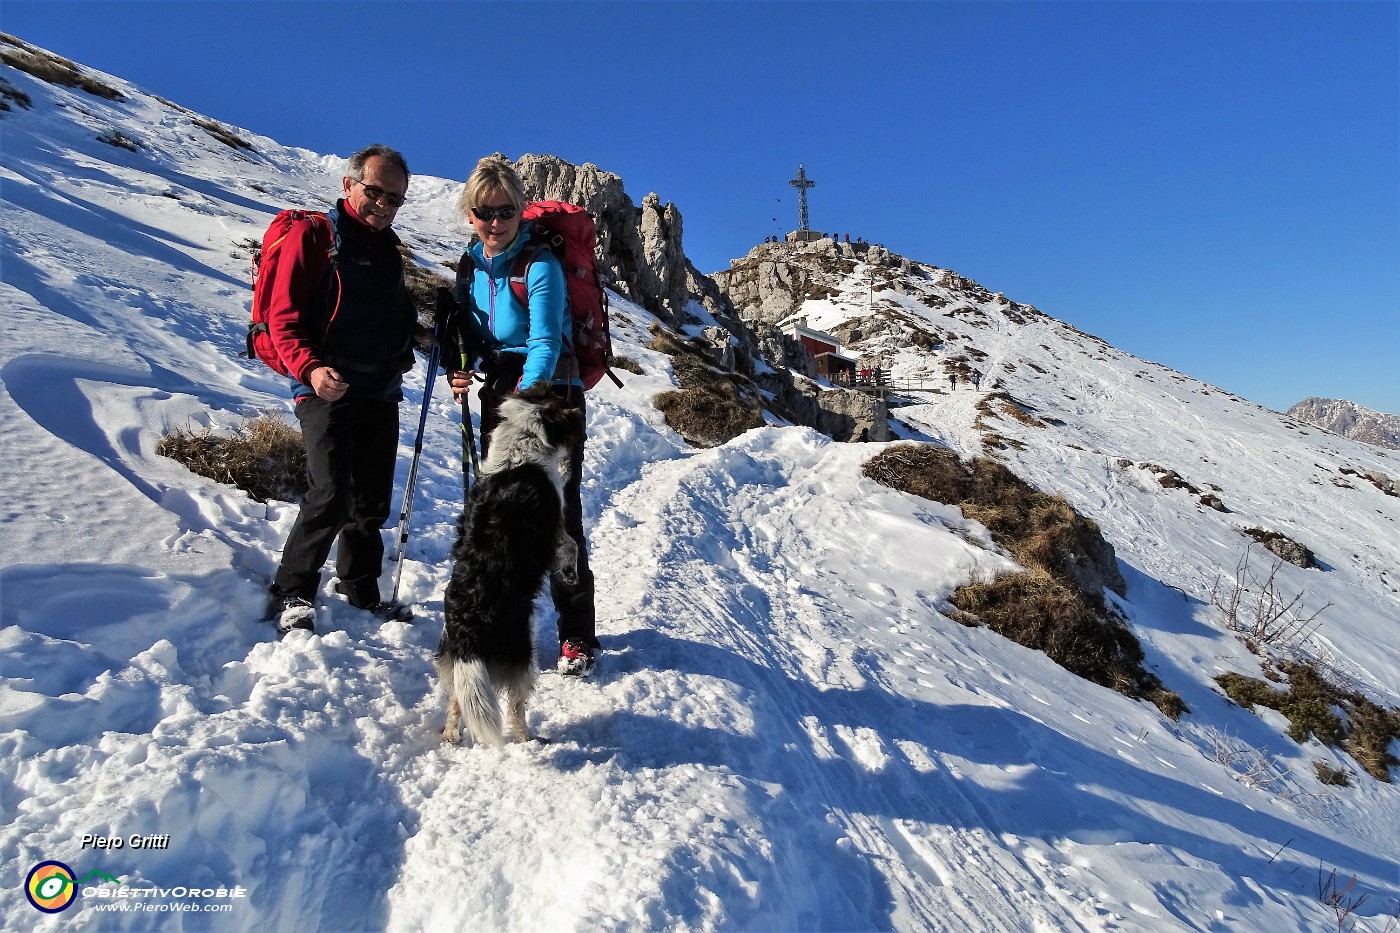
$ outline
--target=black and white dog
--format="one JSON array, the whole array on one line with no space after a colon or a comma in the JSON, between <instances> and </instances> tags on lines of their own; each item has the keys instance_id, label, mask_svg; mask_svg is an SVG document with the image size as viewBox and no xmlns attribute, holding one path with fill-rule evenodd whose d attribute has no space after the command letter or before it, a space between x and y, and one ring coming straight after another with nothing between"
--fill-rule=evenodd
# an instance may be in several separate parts
<instances>
[{"instance_id":1,"label":"black and white dog","mask_svg":"<svg viewBox=\"0 0 1400 933\"><path fill-rule=\"evenodd\" d=\"M454 564L444 598L445 628L434 660L448 701L444 741L459 743L462 722L475 743L503 746L504 742L497 689L507 693L510 729L515 742L531 741L524 713L537 676L531 621L534 601L547 574L555 570L567 578L577 572L578 546L563 528L563 491L570 449L581 440L578 411L543 387L508 396L499 405L500 422L491 435L488 451L461 518L452 554Z\"/></svg>"}]
</instances>

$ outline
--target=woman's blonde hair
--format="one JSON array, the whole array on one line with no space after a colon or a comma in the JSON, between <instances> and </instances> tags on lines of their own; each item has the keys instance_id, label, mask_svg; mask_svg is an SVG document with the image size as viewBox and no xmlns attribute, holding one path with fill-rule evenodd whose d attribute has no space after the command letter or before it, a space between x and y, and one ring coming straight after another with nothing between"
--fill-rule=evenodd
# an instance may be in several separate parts
<instances>
[{"instance_id":1,"label":"woman's blonde hair","mask_svg":"<svg viewBox=\"0 0 1400 933\"><path fill-rule=\"evenodd\" d=\"M458 203L458 212L463 222L467 222L470 209L479 205L493 193L504 193L518 212L523 211L527 200L522 182L512 166L501 155L492 155L480 160L464 184Z\"/></svg>"}]
</instances>

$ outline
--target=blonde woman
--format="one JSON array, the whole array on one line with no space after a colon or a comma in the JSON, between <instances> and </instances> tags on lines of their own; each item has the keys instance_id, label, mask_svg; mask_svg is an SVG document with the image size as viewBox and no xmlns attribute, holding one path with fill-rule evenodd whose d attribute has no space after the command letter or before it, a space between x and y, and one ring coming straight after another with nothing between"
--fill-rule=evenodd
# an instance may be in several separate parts
<instances>
[{"instance_id":1,"label":"blonde woman","mask_svg":"<svg viewBox=\"0 0 1400 933\"><path fill-rule=\"evenodd\" d=\"M585 421L583 387L576 378L555 375L569 327L565 278L561 265L549 250L530 248L531 224L521 221L526 202L523 184L510 164L496 157L482 159L468 178L459 199L459 212L476 234L458 264L455 297L460 308L457 359L447 359L449 381L459 402L463 400L477 372L485 378L478 394L481 408L481 454L486 457L502 397L544 382L578 409L580 421ZM583 527L580 487L584 450L582 441L570 455L570 472L565 486L564 517L566 530L579 545L578 581L572 586L553 575L550 588L558 615L559 672L584 677L594 670L597 649L594 580L589 564ZM510 277L524 275L527 300L523 305L510 288Z\"/></svg>"}]
</instances>

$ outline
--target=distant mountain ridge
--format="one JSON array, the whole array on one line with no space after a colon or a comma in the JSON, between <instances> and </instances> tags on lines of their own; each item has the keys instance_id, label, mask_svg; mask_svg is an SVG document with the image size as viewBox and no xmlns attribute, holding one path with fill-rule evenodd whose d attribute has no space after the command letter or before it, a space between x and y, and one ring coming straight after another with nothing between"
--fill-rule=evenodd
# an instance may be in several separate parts
<instances>
[{"instance_id":1,"label":"distant mountain ridge","mask_svg":"<svg viewBox=\"0 0 1400 933\"><path fill-rule=\"evenodd\" d=\"M1400 449L1400 416L1375 411L1349 401L1311 397L1292 406L1286 413L1290 417L1357 441L1393 449Z\"/></svg>"}]
</instances>

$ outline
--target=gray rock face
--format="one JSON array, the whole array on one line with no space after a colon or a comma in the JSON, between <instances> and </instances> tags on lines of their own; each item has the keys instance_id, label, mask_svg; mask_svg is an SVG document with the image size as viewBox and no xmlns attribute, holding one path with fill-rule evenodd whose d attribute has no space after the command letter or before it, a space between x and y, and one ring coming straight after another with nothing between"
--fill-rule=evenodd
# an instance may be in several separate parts
<instances>
[{"instance_id":1,"label":"gray rock face","mask_svg":"<svg viewBox=\"0 0 1400 933\"><path fill-rule=\"evenodd\" d=\"M1295 405L1286 412L1287 416L1349 438L1382 447L1400 449L1400 416L1373 411L1349 401L1318 398L1314 397L1305 400Z\"/></svg>"},{"instance_id":2,"label":"gray rock face","mask_svg":"<svg viewBox=\"0 0 1400 933\"><path fill-rule=\"evenodd\" d=\"M1121 596L1126 596L1126 583L1119 568L1114 547L1096 531L1093 535L1081 535L1077 542L1081 553L1069 556L1066 560L1066 570L1084 592L1095 594L1101 593L1103 589L1108 589Z\"/></svg>"}]
</instances>

